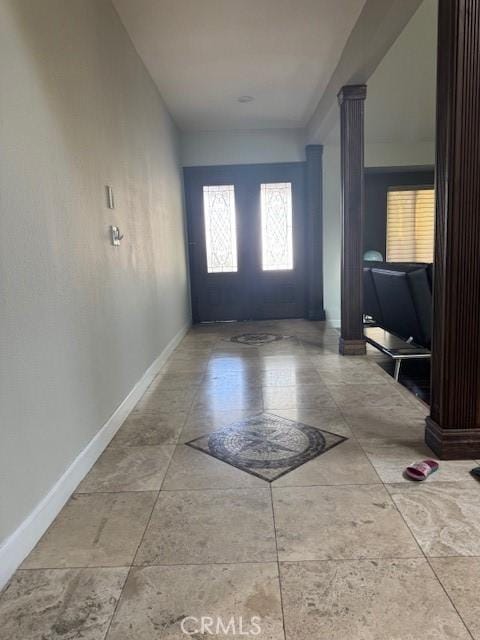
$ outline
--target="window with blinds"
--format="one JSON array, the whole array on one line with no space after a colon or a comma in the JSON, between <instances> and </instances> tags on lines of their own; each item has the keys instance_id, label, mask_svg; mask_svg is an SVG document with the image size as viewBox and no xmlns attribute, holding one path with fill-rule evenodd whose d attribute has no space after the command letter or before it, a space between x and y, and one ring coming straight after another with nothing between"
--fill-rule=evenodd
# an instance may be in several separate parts
<instances>
[{"instance_id":1,"label":"window with blinds","mask_svg":"<svg viewBox=\"0 0 480 640\"><path fill-rule=\"evenodd\" d=\"M387 193L387 229L386 258L388 262L433 262L434 250L434 189L417 187L415 189L409 188L390 188Z\"/></svg>"}]
</instances>

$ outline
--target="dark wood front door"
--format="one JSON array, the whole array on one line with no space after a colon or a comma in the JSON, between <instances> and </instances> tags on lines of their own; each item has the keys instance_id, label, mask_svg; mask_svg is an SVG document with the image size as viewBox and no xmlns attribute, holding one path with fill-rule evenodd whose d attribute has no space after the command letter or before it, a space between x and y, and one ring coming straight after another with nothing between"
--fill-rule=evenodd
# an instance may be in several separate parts
<instances>
[{"instance_id":1,"label":"dark wood front door","mask_svg":"<svg viewBox=\"0 0 480 640\"><path fill-rule=\"evenodd\" d=\"M195 322L304 317L306 304L305 249L305 192L303 163L287 163L185 168L185 174L193 316Z\"/></svg>"}]
</instances>

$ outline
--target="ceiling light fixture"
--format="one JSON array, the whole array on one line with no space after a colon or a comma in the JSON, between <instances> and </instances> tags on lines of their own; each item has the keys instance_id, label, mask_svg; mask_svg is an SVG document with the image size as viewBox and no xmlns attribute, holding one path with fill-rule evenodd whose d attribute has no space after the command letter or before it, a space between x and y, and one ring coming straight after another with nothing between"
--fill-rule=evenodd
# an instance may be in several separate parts
<instances>
[{"instance_id":1,"label":"ceiling light fixture","mask_svg":"<svg viewBox=\"0 0 480 640\"><path fill-rule=\"evenodd\" d=\"M241 96L238 98L238 102L242 103L246 103L251 102L255 99L251 96L245 95L246 96Z\"/></svg>"}]
</instances>

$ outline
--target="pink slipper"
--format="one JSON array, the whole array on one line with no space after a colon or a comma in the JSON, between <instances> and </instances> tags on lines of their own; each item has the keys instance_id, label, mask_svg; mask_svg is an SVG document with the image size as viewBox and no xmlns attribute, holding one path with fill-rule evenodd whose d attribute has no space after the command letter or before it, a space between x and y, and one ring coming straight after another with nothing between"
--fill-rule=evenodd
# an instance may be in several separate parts
<instances>
[{"instance_id":1,"label":"pink slipper","mask_svg":"<svg viewBox=\"0 0 480 640\"><path fill-rule=\"evenodd\" d=\"M439 464L434 460L428 459L413 464L408 466L405 471L405 474L412 479L418 481L422 481L426 479L430 474L434 472L439 468Z\"/></svg>"}]
</instances>

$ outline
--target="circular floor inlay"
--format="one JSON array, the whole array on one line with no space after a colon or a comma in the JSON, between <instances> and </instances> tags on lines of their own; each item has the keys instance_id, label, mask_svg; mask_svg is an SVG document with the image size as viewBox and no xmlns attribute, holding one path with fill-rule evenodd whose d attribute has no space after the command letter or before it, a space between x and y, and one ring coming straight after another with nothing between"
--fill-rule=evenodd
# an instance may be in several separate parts
<instances>
[{"instance_id":1,"label":"circular floor inlay","mask_svg":"<svg viewBox=\"0 0 480 640\"><path fill-rule=\"evenodd\" d=\"M318 429L302 424L291 423L286 426L279 421L273 419L267 422L263 419L258 425L250 424L245 429L228 428L212 433L209 438L208 445L211 454L234 465L249 468L280 468L300 465L306 460L322 453L326 445L325 437Z\"/></svg>"},{"instance_id":2,"label":"circular floor inlay","mask_svg":"<svg viewBox=\"0 0 480 640\"><path fill-rule=\"evenodd\" d=\"M246 333L231 337L230 341L238 343L252 345L259 345L269 343L280 340L284 339L284 336L276 334L266 333Z\"/></svg>"}]
</instances>

